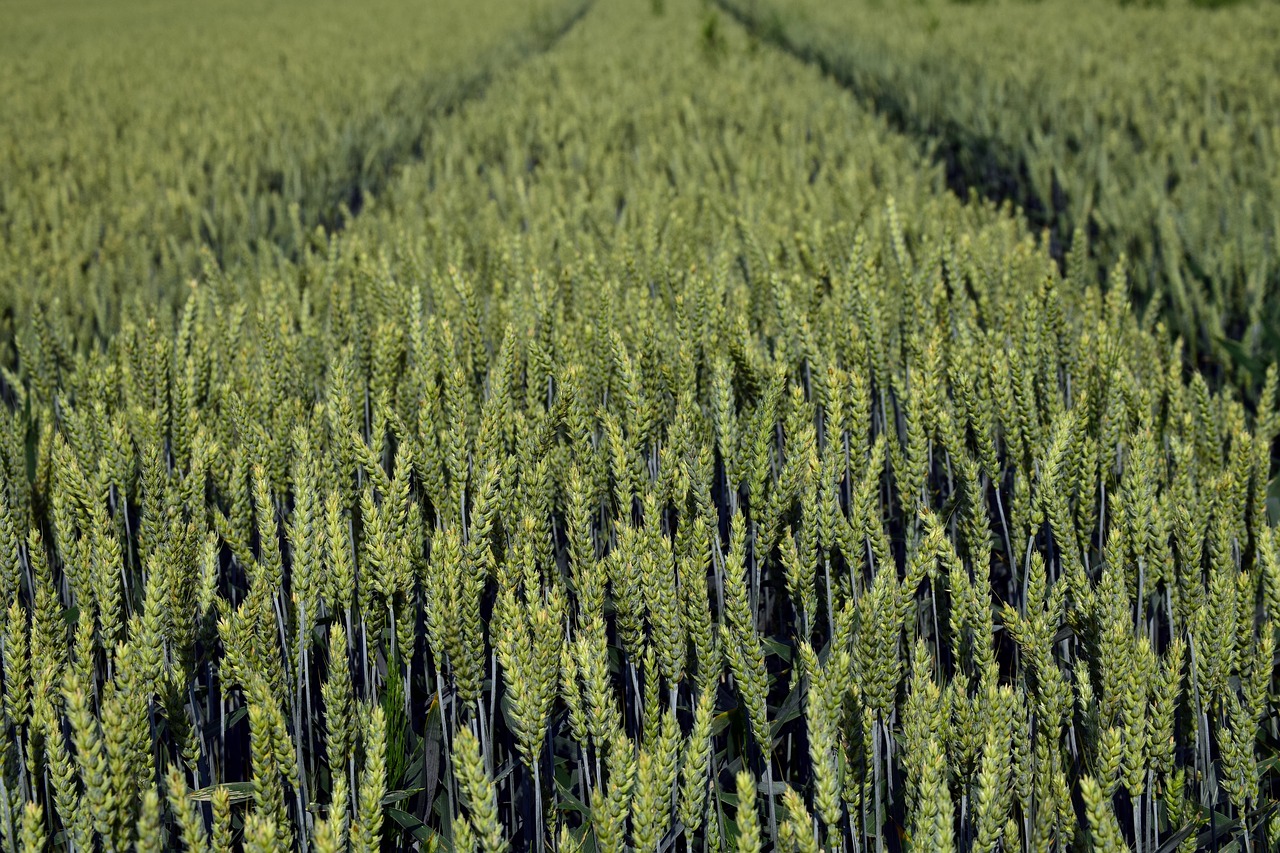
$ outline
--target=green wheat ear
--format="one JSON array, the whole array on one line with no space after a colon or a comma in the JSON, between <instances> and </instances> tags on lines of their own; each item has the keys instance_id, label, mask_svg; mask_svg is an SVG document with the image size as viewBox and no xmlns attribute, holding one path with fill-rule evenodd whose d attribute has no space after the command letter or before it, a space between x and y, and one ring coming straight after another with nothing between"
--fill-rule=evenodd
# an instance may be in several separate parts
<instances>
[{"instance_id":1,"label":"green wheat ear","mask_svg":"<svg viewBox=\"0 0 1280 853\"><path fill-rule=\"evenodd\" d=\"M684 757L681 767L681 786L678 800L679 818L689 832L697 833L706 817L705 811L710 780L708 772L713 744L711 732L716 704L715 689L705 689L699 693L694 713L693 725L686 743Z\"/></svg>"},{"instance_id":2,"label":"green wheat ear","mask_svg":"<svg viewBox=\"0 0 1280 853\"><path fill-rule=\"evenodd\" d=\"M35 853L46 850L48 841L45 826L45 818L43 809L38 802L26 802L22 812L21 835L21 843L23 851L31 851Z\"/></svg>"},{"instance_id":3,"label":"green wheat ear","mask_svg":"<svg viewBox=\"0 0 1280 853\"><path fill-rule=\"evenodd\" d=\"M454 743L453 756L453 769L459 780L463 799L468 808L470 825L474 827L478 848L486 853L499 853L507 848L497 810L496 792L484 766L478 739L467 729L463 728L458 733Z\"/></svg>"},{"instance_id":4,"label":"green wheat ear","mask_svg":"<svg viewBox=\"0 0 1280 853\"><path fill-rule=\"evenodd\" d=\"M788 788L783 794L783 803L787 813L786 819L780 828L780 838L782 849L799 853L820 853L821 849L808 812L801 797L794 789Z\"/></svg>"},{"instance_id":5,"label":"green wheat ear","mask_svg":"<svg viewBox=\"0 0 1280 853\"><path fill-rule=\"evenodd\" d=\"M737 774L735 782L738 799L737 823L738 827L738 850L744 853L762 853L764 848L756 805L756 784L749 772L743 771Z\"/></svg>"},{"instance_id":6,"label":"green wheat ear","mask_svg":"<svg viewBox=\"0 0 1280 853\"><path fill-rule=\"evenodd\" d=\"M360 714L362 718L362 739L364 762L355 796L355 818L351 825L350 836L352 849L364 853L372 853L380 848L383 817L383 801L387 788L387 723L383 708L379 706Z\"/></svg>"}]
</instances>

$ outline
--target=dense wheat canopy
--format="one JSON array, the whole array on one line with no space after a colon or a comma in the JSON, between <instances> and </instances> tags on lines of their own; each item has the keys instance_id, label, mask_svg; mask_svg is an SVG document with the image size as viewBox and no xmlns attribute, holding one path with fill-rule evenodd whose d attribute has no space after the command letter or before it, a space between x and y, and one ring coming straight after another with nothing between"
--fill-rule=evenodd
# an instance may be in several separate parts
<instances>
[{"instance_id":1,"label":"dense wheat canopy","mask_svg":"<svg viewBox=\"0 0 1280 853\"><path fill-rule=\"evenodd\" d=\"M335 226L388 183L396 164L418 151L439 116L481 92L498 70L547 45L583 6L566 0L483 0L421 4L397 0L256 3L243 0L215 0L187 8L150 0L102 3L85 0L6 3L4 28L0 30L0 101L5 107L0 129L0 330L9 339L33 304L60 297L71 331L84 346L115 331L127 306L167 316L184 303L186 279L202 269L201 249L223 265L270 263L276 253L295 258L314 225ZM13 351L0 349L0 359L9 364Z\"/></svg>"},{"instance_id":2,"label":"dense wheat canopy","mask_svg":"<svg viewBox=\"0 0 1280 853\"><path fill-rule=\"evenodd\" d=\"M1136 294L1186 340L1199 359L1247 384L1260 385L1267 361L1280 356L1280 266L1276 261L1280 237L1280 50L1280 13L1274 3L1235 4L1230 0L1086 0L1070 3L928 1L886 4L876 0L716 0L764 38L815 63L883 111L900 129L926 142L946 164L954 188L1011 198L1028 209L1035 227L1048 229L1055 248L1087 240L1090 256L1103 272L1122 262ZM1204 6L1234 6L1211 14Z\"/></svg>"},{"instance_id":3,"label":"dense wheat canopy","mask_svg":"<svg viewBox=\"0 0 1280 853\"><path fill-rule=\"evenodd\" d=\"M294 2L259 9L230 0L202 8L210 32L166 20L162 4L117 0L119 16L22 6L3 64L46 79L38 87L0 86L28 117L4 130L0 465L0 845L2 850L362 851L1026 851L1272 849L1276 846L1280 705L1273 693L1280 579L1274 481L1280 386L1274 366L1250 386L1228 371L1197 372L1182 326L1130 301L1153 256L1111 257L1110 237L1061 246L1009 199L952 193L947 166L895 119L758 30L698 0L497 0L312 7L319 24L293 26ZM102 40L119 36L158 48L128 61ZM224 45L222 56L182 57L198 41ZM81 44L81 66L58 64Z\"/></svg>"}]
</instances>

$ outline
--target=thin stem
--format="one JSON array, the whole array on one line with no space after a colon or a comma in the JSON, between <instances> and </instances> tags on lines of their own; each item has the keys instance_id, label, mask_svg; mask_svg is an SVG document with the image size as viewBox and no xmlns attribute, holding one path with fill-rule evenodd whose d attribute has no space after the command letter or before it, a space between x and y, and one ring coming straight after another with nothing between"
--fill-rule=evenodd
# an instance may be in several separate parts
<instances>
[{"instance_id":1,"label":"thin stem","mask_svg":"<svg viewBox=\"0 0 1280 853\"><path fill-rule=\"evenodd\" d=\"M880 818L881 808L880 779L880 745L879 730L880 724L878 714L873 724L873 754L872 758L874 803L873 822L877 853L883 853L884 849Z\"/></svg>"},{"instance_id":2,"label":"thin stem","mask_svg":"<svg viewBox=\"0 0 1280 853\"><path fill-rule=\"evenodd\" d=\"M767 791L766 793L769 809L770 838L772 843L776 844L778 839L777 830L776 808L772 777L772 759L771 755L765 755L765 771Z\"/></svg>"},{"instance_id":3,"label":"thin stem","mask_svg":"<svg viewBox=\"0 0 1280 853\"><path fill-rule=\"evenodd\" d=\"M543 827L542 794L540 767L540 759L535 756L533 762L533 781L535 792L535 831L537 839L537 850L541 853L545 850L545 843Z\"/></svg>"},{"instance_id":4,"label":"thin stem","mask_svg":"<svg viewBox=\"0 0 1280 853\"><path fill-rule=\"evenodd\" d=\"M435 676L437 691L437 702L440 714L441 729L445 750L445 756L452 755L450 740L450 726L444 712L444 683L440 671L438 660ZM446 759L444 763L445 767L445 787L449 804L449 812L451 816L456 814L455 799L453 787L453 777L450 760ZM452 722L456 727L456 716ZM354 780L354 767L352 772ZM450 706L453 712L454 706Z\"/></svg>"}]
</instances>

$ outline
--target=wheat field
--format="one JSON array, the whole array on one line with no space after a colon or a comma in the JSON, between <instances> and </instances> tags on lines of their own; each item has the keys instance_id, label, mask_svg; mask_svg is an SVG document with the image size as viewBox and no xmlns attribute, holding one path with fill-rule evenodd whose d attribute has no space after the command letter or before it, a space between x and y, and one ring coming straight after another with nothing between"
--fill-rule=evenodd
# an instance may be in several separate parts
<instances>
[{"instance_id":1,"label":"wheat field","mask_svg":"<svg viewBox=\"0 0 1280 853\"><path fill-rule=\"evenodd\" d=\"M1265 120L1277 90L1262 43L1224 66L1224 35L1193 41L1186 28L1274 27L1274 4L1138 6L1091 0L1068 34L1091 52L1087 73L990 34L995 22L1040 44L1066 4L767 0L377 0L369 5L215 2L182 19L160 0L14 2L0 69L0 386L0 849L20 851L678 851L1151 853L1280 850L1280 702L1274 692L1280 596L1279 379L1274 360L1275 137ZM1151 50L1180 56L1175 73L1133 84L1146 113L1107 93L1136 72L1098 23L1131 28L1159 20ZM980 28L1000 48L978 61L963 48ZM1123 146L1108 121L1135 123ZM1142 133L1162 122L1161 149Z\"/></svg>"}]
</instances>

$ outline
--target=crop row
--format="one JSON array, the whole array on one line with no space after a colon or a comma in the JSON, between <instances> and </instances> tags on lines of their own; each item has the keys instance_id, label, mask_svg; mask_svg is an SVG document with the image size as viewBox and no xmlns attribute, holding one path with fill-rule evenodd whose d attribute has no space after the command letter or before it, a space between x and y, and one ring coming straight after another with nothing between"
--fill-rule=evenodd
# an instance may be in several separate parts
<instances>
[{"instance_id":1,"label":"crop row","mask_svg":"<svg viewBox=\"0 0 1280 853\"><path fill-rule=\"evenodd\" d=\"M0 139L0 364L14 366L13 331L27 326L34 305L63 313L83 346L116 333L124 304L137 304L167 321L184 302L187 281L205 265L202 252L223 268L271 263L273 254L296 254L301 236L318 224L335 227L370 194L385 186L397 164L415 154L441 115L480 91L494 71L551 44L583 4L557 0L412 3L404 0L270 4L217 0L182 14L144 2L105 4L67 0L51 4L16 4L7 10L0 45L0 100L5 106Z\"/></svg>"},{"instance_id":2,"label":"crop row","mask_svg":"<svg viewBox=\"0 0 1280 853\"><path fill-rule=\"evenodd\" d=\"M1034 227L1047 229L1054 248L1085 242L1102 276L1123 259L1135 297L1185 340L1195 363L1225 368L1229 379L1256 392L1266 363L1280 355L1280 267L1276 262L1280 232L1280 139L1274 118L1280 110L1280 22L1271 3L1246 4L1211 13L1184 2L1146 9L1107 2L963 4L936 2L884 5L872 0L844 4L813 0L724 0L723 4L767 38L818 64L926 144L945 162L954 189L1014 201L1026 209Z\"/></svg>"}]
</instances>

